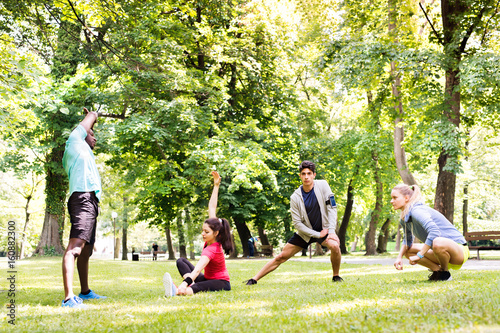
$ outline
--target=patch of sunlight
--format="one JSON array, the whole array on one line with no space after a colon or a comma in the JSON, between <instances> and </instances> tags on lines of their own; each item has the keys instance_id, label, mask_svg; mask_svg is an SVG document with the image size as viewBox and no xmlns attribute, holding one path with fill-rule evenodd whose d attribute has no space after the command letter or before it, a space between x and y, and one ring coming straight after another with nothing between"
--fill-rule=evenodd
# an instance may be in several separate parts
<instances>
[{"instance_id":1,"label":"patch of sunlight","mask_svg":"<svg viewBox=\"0 0 500 333\"><path fill-rule=\"evenodd\" d=\"M317 305L307 305L302 308L298 312L306 315L319 316L327 314L346 313L350 311L355 309L359 310L361 308L375 308L379 309L388 308L397 305L401 305L405 302L403 300L375 299L368 300L366 299L356 299L351 301L336 301L325 304ZM295 308L292 312L296 312Z\"/></svg>"}]
</instances>

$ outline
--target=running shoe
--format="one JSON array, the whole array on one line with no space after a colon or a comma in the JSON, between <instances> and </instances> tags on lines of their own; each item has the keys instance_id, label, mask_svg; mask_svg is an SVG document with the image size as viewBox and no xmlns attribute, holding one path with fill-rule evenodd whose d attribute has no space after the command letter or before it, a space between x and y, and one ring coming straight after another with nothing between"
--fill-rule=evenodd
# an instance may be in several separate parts
<instances>
[{"instance_id":1,"label":"running shoe","mask_svg":"<svg viewBox=\"0 0 500 333\"><path fill-rule=\"evenodd\" d=\"M67 300L68 301L63 300L61 304L62 307L67 307L79 309L86 309L88 305L84 305L82 300L81 298L76 296L72 296L72 297Z\"/></svg>"},{"instance_id":2,"label":"running shoe","mask_svg":"<svg viewBox=\"0 0 500 333\"><path fill-rule=\"evenodd\" d=\"M448 271L440 271L440 273L436 281L450 281L452 280L451 273Z\"/></svg>"},{"instance_id":3,"label":"running shoe","mask_svg":"<svg viewBox=\"0 0 500 333\"><path fill-rule=\"evenodd\" d=\"M247 285L253 285L257 284L257 281L252 278L250 279L242 282L245 283Z\"/></svg>"},{"instance_id":4,"label":"running shoe","mask_svg":"<svg viewBox=\"0 0 500 333\"><path fill-rule=\"evenodd\" d=\"M332 281L335 282L344 282L344 280L339 276L333 276Z\"/></svg>"},{"instance_id":5,"label":"running shoe","mask_svg":"<svg viewBox=\"0 0 500 333\"><path fill-rule=\"evenodd\" d=\"M441 273L441 271L432 271L432 272L428 277L428 281L438 281Z\"/></svg>"},{"instance_id":6,"label":"running shoe","mask_svg":"<svg viewBox=\"0 0 500 333\"><path fill-rule=\"evenodd\" d=\"M90 291L89 293L85 295L81 293L79 294L79 298L81 298L83 300L100 299L104 299L108 298L106 296L102 296L97 294L91 290Z\"/></svg>"},{"instance_id":7,"label":"running shoe","mask_svg":"<svg viewBox=\"0 0 500 333\"><path fill-rule=\"evenodd\" d=\"M165 297L171 297L175 296L177 291L177 287L175 285L172 281L172 279L169 273L165 273L163 277L163 283L165 291Z\"/></svg>"}]
</instances>

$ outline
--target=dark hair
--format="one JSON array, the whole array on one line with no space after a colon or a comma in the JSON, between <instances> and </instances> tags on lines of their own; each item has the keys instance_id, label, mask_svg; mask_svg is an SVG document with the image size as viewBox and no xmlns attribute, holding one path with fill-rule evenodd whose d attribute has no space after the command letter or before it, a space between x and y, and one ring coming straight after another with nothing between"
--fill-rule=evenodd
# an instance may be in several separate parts
<instances>
[{"instance_id":1,"label":"dark hair","mask_svg":"<svg viewBox=\"0 0 500 333\"><path fill-rule=\"evenodd\" d=\"M218 235L216 237L216 241L219 242L224 250L225 254L229 255L234 250L233 243L231 237L231 230L229 224L227 220L223 218L219 218L215 217L216 218L210 218L206 219L204 223L206 223L214 232L218 231Z\"/></svg>"},{"instance_id":2,"label":"dark hair","mask_svg":"<svg viewBox=\"0 0 500 333\"><path fill-rule=\"evenodd\" d=\"M306 160L299 165L299 172L300 172L304 169L310 169L314 174L315 172L315 164L313 162Z\"/></svg>"}]
</instances>

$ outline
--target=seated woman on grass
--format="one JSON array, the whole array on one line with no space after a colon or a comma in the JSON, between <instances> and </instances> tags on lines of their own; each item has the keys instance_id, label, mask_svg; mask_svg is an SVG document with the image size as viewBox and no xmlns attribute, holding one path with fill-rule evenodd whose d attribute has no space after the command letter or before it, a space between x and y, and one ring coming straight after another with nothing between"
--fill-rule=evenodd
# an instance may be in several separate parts
<instances>
[{"instance_id":1,"label":"seated woman on grass","mask_svg":"<svg viewBox=\"0 0 500 333\"><path fill-rule=\"evenodd\" d=\"M202 237L205 242L201 257L196 266L193 266L186 258L179 258L177 261L177 267L180 274L184 280L177 288L173 283L169 273L165 273L163 280L165 291L165 296L186 295L191 295L203 291L210 291L231 290L229 275L225 263L225 258L224 253L228 254L233 251L233 244L231 238L229 222L225 219L216 217L216 212L218 197L218 192L221 181L221 177L216 171L212 171L212 175L214 179L214 186L209 203L208 212L209 217L204 223L202 229ZM204 268L204 274L200 273Z\"/></svg>"},{"instance_id":2,"label":"seated woman on grass","mask_svg":"<svg viewBox=\"0 0 500 333\"><path fill-rule=\"evenodd\" d=\"M423 199L419 187L415 185L410 186L401 184L394 187L391 193L392 198L391 203L395 210L401 210L401 218L400 223L404 231L404 242L397 259L394 264L397 270L402 270L402 258L404 254L408 258L411 265L419 264L430 269L433 273L429 275L429 281L448 281L452 279L448 268L459 269L466 262L469 256L469 249L465 240L461 233L439 212L423 204ZM413 235L423 242L422 244L413 244Z\"/></svg>"}]
</instances>

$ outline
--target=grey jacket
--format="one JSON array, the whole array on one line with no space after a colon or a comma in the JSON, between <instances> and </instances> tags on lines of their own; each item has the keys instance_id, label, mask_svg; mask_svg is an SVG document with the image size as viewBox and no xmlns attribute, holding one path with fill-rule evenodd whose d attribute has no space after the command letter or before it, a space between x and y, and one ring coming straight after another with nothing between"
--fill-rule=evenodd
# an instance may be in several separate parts
<instances>
[{"instance_id":1,"label":"grey jacket","mask_svg":"<svg viewBox=\"0 0 500 333\"><path fill-rule=\"evenodd\" d=\"M308 218L301 191L302 185L290 196L290 209L293 223L297 231L297 234L307 242L309 241L311 237L318 238L320 237L320 233L312 229L312 226ZM322 223L323 229L328 229L330 234L335 234L337 222L337 208L325 203L333 194L328 184L325 180L314 180L314 192L320 207L322 218Z\"/></svg>"}]
</instances>

